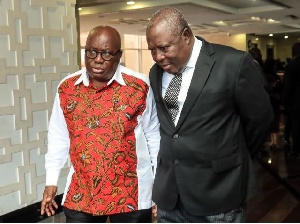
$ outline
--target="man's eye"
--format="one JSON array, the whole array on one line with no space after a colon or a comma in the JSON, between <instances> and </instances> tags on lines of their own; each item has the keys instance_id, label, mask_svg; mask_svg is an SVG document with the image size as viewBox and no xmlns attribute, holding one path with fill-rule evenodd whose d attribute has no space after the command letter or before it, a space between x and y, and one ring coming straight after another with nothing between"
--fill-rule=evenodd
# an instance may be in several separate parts
<instances>
[{"instance_id":1,"label":"man's eye","mask_svg":"<svg viewBox=\"0 0 300 224\"><path fill-rule=\"evenodd\" d=\"M160 50L165 53L168 51L169 47L165 46L166 47L161 47Z\"/></svg>"},{"instance_id":2,"label":"man's eye","mask_svg":"<svg viewBox=\"0 0 300 224\"><path fill-rule=\"evenodd\" d=\"M103 52L102 55L105 56L110 56L112 55L108 52Z\"/></svg>"},{"instance_id":3,"label":"man's eye","mask_svg":"<svg viewBox=\"0 0 300 224\"><path fill-rule=\"evenodd\" d=\"M98 53L94 50L92 50L91 49L90 54L96 54Z\"/></svg>"}]
</instances>

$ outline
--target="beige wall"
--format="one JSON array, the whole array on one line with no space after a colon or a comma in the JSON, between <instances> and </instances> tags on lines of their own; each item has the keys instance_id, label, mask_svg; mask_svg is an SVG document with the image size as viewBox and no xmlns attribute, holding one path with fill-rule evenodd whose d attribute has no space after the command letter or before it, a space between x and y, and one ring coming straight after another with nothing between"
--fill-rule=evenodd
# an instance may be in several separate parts
<instances>
[{"instance_id":1,"label":"beige wall","mask_svg":"<svg viewBox=\"0 0 300 224\"><path fill-rule=\"evenodd\" d=\"M75 6L76 0L0 0L0 111L0 215L2 215L41 201L45 182L44 156L46 151L48 123L51 113L52 106L57 85L63 77L79 69L77 55L78 49L77 38L78 34L76 25ZM58 193L62 193L64 189L66 176L68 169L67 163L59 181Z\"/></svg>"},{"instance_id":2,"label":"beige wall","mask_svg":"<svg viewBox=\"0 0 300 224\"><path fill-rule=\"evenodd\" d=\"M231 35L219 34L221 35L214 34L216 35L202 35L202 36L205 40L210 42L215 43L221 44L233 47L239 50L243 50L245 51L247 49L246 34L241 34Z\"/></svg>"}]
</instances>

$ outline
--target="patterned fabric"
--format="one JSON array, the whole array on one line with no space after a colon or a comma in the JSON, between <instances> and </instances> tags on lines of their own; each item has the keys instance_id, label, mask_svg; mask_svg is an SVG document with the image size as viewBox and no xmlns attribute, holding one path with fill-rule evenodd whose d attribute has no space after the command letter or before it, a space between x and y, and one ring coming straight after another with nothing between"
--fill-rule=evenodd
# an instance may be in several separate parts
<instances>
[{"instance_id":1,"label":"patterned fabric","mask_svg":"<svg viewBox=\"0 0 300 224\"><path fill-rule=\"evenodd\" d=\"M173 121L174 122L179 111L178 101L178 97L182 80L182 73L179 74L174 76L171 81L166 91L164 99L168 108Z\"/></svg>"},{"instance_id":2,"label":"patterned fabric","mask_svg":"<svg viewBox=\"0 0 300 224\"><path fill-rule=\"evenodd\" d=\"M59 88L60 103L66 121L70 139L70 159L75 170L69 188L64 204L67 208L97 215L106 215L133 211L138 209L138 191L136 142L134 130L137 125L137 117L143 113L145 109L145 103L149 87L146 83L141 80L129 75L123 74L123 79L127 85L121 85L114 80L109 86L105 86L100 89L94 88L91 82L88 87L82 84L74 85L80 76L75 76L64 81Z\"/></svg>"}]
</instances>

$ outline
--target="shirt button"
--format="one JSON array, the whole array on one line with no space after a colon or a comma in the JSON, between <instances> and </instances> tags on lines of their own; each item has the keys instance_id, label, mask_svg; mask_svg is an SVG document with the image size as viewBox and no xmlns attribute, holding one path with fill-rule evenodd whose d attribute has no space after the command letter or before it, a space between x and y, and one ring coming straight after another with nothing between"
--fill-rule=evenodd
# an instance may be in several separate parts
<instances>
[{"instance_id":1,"label":"shirt button","mask_svg":"<svg viewBox=\"0 0 300 224\"><path fill-rule=\"evenodd\" d=\"M174 162L175 165L179 165L180 163L180 162L177 158Z\"/></svg>"},{"instance_id":2,"label":"shirt button","mask_svg":"<svg viewBox=\"0 0 300 224\"><path fill-rule=\"evenodd\" d=\"M174 134L173 137L175 139L176 139L180 136L178 134Z\"/></svg>"}]
</instances>

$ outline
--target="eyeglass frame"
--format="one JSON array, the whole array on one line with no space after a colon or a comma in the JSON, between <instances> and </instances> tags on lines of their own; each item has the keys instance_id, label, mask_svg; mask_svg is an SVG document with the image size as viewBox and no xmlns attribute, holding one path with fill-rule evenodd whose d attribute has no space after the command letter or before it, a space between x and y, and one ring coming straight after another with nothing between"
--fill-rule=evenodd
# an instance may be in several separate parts
<instances>
[{"instance_id":1,"label":"eyeglass frame","mask_svg":"<svg viewBox=\"0 0 300 224\"><path fill-rule=\"evenodd\" d=\"M101 58L105 61L109 61L116 55L122 51L120 49L114 53L106 51L100 51L85 49L85 53L86 55L89 59L93 59L97 58L100 53ZM95 57L89 57L87 53L88 52L94 52L96 53ZM110 57L110 59L105 59L103 56L103 54L108 54Z\"/></svg>"}]
</instances>

